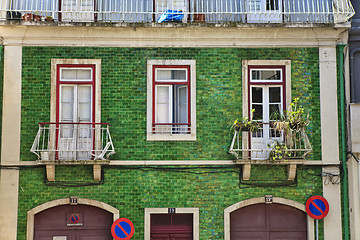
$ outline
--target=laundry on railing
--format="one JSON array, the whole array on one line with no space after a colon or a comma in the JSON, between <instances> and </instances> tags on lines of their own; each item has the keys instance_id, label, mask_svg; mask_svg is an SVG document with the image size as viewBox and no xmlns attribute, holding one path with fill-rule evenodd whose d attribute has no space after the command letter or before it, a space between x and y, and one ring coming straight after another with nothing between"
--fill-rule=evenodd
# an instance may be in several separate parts
<instances>
[{"instance_id":1,"label":"laundry on railing","mask_svg":"<svg viewBox=\"0 0 360 240\"><path fill-rule=\"evenodd\" d=\"M182 21L184 14L180 9L180 11L174 10L170 10L168 9L161 15L157 21L158 23L172 21Z\"/></svg>"}]
</instances>

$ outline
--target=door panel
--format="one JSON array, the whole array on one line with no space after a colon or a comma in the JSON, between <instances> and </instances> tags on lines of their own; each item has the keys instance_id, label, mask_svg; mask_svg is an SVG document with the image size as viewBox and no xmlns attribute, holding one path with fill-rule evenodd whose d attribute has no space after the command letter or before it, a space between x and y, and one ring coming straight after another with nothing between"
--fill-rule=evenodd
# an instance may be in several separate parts
<instances>
[{"instance_id":1,"label":"door panel","mask_svg":"<svg viewBox=\"0 0 360 240\"><path fill-rule=\"evenodd\" d=\"M93 99L92 94L92 86L86 85L71 85L65 84L60 86L60 105L59 107L60 111L59 122L64 123L88 123L92 122L92 103ZM59 124L60 132L58 142L58 147L59 153L58 158L61 160L89 160L92 156L93 143L91 125L87 124Z\"/></svg>"},{"instance_id":2,"label":"door panel","mask_svg":"<svg viewBox=\"0 0 360 240\"><path fill-rule=\"evenodd\" d=\"M62 0L61 10L65 12L62 13L62 21L69 21L86 22L90 22L94 21L94 0Z\"/></svg>"},{"instance_id":3,"label":"door panel","mask_svg":"<svg viewBox=\"0 0 360 240\"><path fill-rule=\"evenodd\" d=\"M252 240L256 239L263 240L307 240L307 228L306 213L290 206L279 204L257 204L238 209L230 214L230 239L233 240Z\"/></svg>"}]
</instances>

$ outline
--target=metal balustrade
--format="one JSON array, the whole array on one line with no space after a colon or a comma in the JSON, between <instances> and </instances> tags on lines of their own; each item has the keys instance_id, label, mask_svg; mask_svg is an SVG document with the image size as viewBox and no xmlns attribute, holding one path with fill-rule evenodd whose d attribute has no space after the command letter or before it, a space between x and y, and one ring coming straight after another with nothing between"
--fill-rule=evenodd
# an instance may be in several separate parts
<instances>
[{"instance_id":1,"label":"metal balustrade","mask_svg":"<svg viewBox=\"0 0 360 240\"><path fill-rule=\"evenodd\" d=\"M106 123L39 123L39 129L36 136L30 151L36 155L40 161L68 161L101 160L105 160L115 153L114 148L109 129L110 124Z\"/></svg>"},{"instance_id":2,"label":"metal balustrade","mask_svg":"<svg viewBox=\"0 0 360 240\"><path fill-rule=\"evenodd\" d=\"M350 0L220 0L115 0L62 0L58 1L48 0L2 0L0 4L0 20L13 19L19 19L39 21L43 20L47 16L51 16L53 20L65 22L129 22L144 23L157 21L164 12L168 10L180 12L182 22L228 23L232 22L237 23L338 23L347 22L355 13ZM167 19L171 21L171 17ZM180 18L176 18L178 22Z\"/></svg>"},{"instance_id":3,"label":"metal balustrade","mask_svg":"<svg viewBox=\"0 0 360 240\"><path fill-rule=\"evenodd\" d=\"M271 128L268 129L270 137L265 139L262 133L263 129L261 126L258 131L253 132L241 131L235 131L234 134L229 151L233 155L235 156L236 160L244 160L242 161L253 160L279 161L288 160L305 160L308 154L310 154L313 150L307 135L304 129L291 130L291 133L278 132Z\"/></svg>"}]
</instances>

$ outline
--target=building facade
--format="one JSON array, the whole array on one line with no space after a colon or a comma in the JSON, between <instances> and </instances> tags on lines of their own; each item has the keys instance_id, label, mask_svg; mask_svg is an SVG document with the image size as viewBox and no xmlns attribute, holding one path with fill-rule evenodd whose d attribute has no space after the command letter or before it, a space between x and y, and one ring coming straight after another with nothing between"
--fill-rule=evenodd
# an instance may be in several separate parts
<instances>
[{"instance_id":1,"label":"building facade","mask_svg":"<svg viewBox=\"0 0 360 240\"><path fill-rule=\"evenodd\" d=\"M348 45L350 73L347 77L347 93L346 100L348 112L348 131L349 137L347 150L348 154L349 186L349 206L351 239L360 239L360 231L356 228L360 221L359 212L360 214L360 208L359 171L359 137L358 132L359 128L358 124L359 110L359 93L358 89L359 81L359 72L356 68L359 64L360 54L359 56L360 38L359 29L360 25L359 14L360 7L359 2L353 1L353 5L356 12L352 19L351 28L349 32L349 43Z\"/></svg>"},{"instance_id":2,"label":"building facade","mask_svg":"<svg viewBox=\"0 0 360 240\"><path fill-rule=\"evenodd\" d=\"M169 1L124 1L119 4L115 1L61 1L53 5L52 1L13 1L1 2L1 95L2 107L1 148L0 239L54 240L111 239L111 224L118 218L131 219L134 229L127 223L113 231L125 238L132 234L134 239L241 239L257 237L268 239L284 238L315 239L315 221L305 213L305 201L313 195L323 195L329 203L329 213L319 224L320 239L340 239L347 236L346 220L342 219L341 163L340 110L337 95L341 85L339 70L342 65L343 44L347 44L348 20L354 12L349 1L313 1L310 5L291 1ZM287 128L290 118L296 115L304 119L303 125ZM256 127L242 132L240 126L245 122ZM235 119L240 123L231 129Z\"/></svg>"}]
</instances>

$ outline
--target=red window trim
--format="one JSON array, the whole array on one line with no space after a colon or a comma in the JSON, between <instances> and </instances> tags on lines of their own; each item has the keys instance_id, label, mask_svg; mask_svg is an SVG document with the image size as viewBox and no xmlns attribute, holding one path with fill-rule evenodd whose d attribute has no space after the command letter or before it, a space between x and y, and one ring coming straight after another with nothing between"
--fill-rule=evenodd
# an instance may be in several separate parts
<instances>
[{"instance_id":1,"label":"red window trim","mask_svg":"<svg viewBox=\"0 0 360 240\"><path fill-rule=\"evenodd\" d=\"M254 85L280 85L282 86L283 96L283 110L287 109L286 108L286 70L284 65L249 65L248 68L248 112L249 114L251 110L250 107L251 100L250 96L251 86ZM260 82L251 82L251 70L253 69L282 69L282 82L272 82L268 81Z\"/></svg>"},{"instance_id":2,"label":"red window trim","mask_svg":"<svg viewBox=\"0 0 360 240\"><path fill-rule=\"evenodd\" d=\"M248 68L248 96L248 112L250 115L251 109L251 95L250 93L252 84L253 85L271 85L277 86L281 85L282 86L283 96L283 111L286 110L286 70L285 65L249 65ZM282 69L282 82L271 82L267 81L261 82L251 82L251 69ZM250 150L251 148L251 134L249 131L248 136L249 142L248 142Z\"/></svg>"},{"instance_id":3,"label":"red window trim","mask_svg":"<svg viewBox=\"0 0 360 240\"><path fill-rule=\"evenodd\" d=\"M156 125L184 125L191 126L191 102L190 79L191 75L190 74L190 65L153 65L152 68L152 74L153 72L152 79L152 128ZM187 85L188 95L188 123L156 123L155 120L155 89L156 85ZM156 79L156 69L159 69L157 68L168 69L175 69L173 68L182 69L187 69L187 81L185 82L157 82Z\"/></svg>"},{"instance_id":4,"label":"red window trim","mask_svg":"<svg viewBox=\"0 0 360 240\"><path fill-rule=\"evenodd\" d=\"M60 85L67 85L65 84L74 85L91 85L92 87L92 97L93 95L92 104L92 123L95 119L95 92L96 94L95 84L96 68L94 64L58 64L56 67L56 118L56 122L59 122L59 118L60 96ZM92 70L92 81L60 81L60 69L62 68L91 68Z\"/></svg>"}]
</instances>

